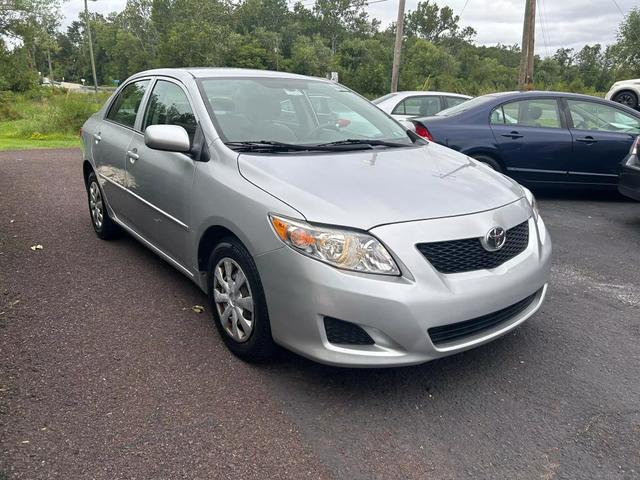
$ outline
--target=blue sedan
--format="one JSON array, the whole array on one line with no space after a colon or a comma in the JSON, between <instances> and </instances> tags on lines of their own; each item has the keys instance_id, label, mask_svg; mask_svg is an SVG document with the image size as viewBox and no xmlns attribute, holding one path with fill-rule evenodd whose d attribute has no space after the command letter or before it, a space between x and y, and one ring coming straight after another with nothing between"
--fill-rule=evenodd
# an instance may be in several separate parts
<instances>
[{"instance_id":1,"label":"blue sedan","mask_svg":"<svg viewBox=\"0 0 640 480\"><path fill-rule=\"evenodd\" d=\"M640 131L640 113L616 103L585 95L551 92L511 92L481 96L430 117L412 119L419 135L475 158L523 183L533 184L545 183L616 186L622 162Z\"/></svg>"}]
</instances>

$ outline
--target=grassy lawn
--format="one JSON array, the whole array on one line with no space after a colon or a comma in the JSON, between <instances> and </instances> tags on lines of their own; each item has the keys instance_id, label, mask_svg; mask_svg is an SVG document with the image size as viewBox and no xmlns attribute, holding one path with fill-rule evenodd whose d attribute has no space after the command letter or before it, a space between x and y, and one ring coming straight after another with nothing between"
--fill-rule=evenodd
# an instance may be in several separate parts
<instances>
[{"instance_id":1,"label":"grassy lawn","mask_svg":"<svg viewBox=\"0 0 640 480\"><path fill-rule=\"evenodd\" d=\"M60 148L77 147L80 145L78 135L60 133L43 135L37 138L24 138L19 136L19 132L25 121L23 120L10 121L0 122L0 151L15 150L22 150L44 148Z\"/></svg>"},{"instance_id":2,"label":"grassy lawn","mask_svg":"<svg viewBox=\"0 0 640 480\"><path fill-rule=\"evenodd\" d=\"M103 104L108 96L103 94L96 95L85 93L71 93L44 89L19 95L7 92L0 92L0 151L46 148L61 148L78 147L80 143L78 138L79 130L85 120Z\"/></svg>"}]
</instances>

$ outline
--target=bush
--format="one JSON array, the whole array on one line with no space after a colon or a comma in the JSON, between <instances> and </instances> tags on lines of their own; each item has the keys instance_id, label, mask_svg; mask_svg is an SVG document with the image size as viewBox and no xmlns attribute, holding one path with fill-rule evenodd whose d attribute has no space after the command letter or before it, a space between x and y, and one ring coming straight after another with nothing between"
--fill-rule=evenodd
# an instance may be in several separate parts
<instances>
[{"instance_id":1,"label":"bush","mask_svg":"<svg viewBox=\"0 0 640 480\"><path fill-rule=\"evenodd\" d=\"M7 91L0 91L0 121L8 121L17 120L22 118L21 114L15 107L16 99L15 95L11 92Z\"/></svg>"},{"instance_id":2,"label":"bush","mask_svg":"<svg viewBox=\"0 0 640 480\"><path fill-rule=\"evenodd\" d=\"M98 95L78 93L69 93L60 95L54 94L42 101L42 108L35 111L32 115L19 129L19 135L23 137L34 138L44 135L56 133L63 134L76 134L87 118L97 111L106 99L106 95Z\"/></svg>"}]
</instances>

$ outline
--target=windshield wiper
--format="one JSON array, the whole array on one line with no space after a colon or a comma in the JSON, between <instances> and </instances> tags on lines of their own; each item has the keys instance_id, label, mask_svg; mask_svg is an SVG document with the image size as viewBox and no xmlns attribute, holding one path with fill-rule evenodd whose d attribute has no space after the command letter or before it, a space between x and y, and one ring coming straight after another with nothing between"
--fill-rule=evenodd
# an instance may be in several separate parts
<instances>
[{"instance_id":1,"label":"windshield wiper","mask_svg":"<svg viewBox=\"0 0 640 480\"><path fill-rule=\"evenodd\" d=\"M395 148L411 146L411 144L407 144L380 140L368 139L346 139L332 142L316 144L316 146L326 147L324 146L362 146L370 148L376 146L382 146Z\"/></svg>"},{"instance_id":2,"label":"windshield wiper","mask_svg":"<svg viewBox=\"0 0 640 480\"><path fill-rule=\"evenodd\" d=\"M328 152L332 152L350 150L359 150L359 146L352 146L348 143L340 145L340 143L332 144L302 144L278 142L274 140L255 140L257 141L237 142L226 142L225 145L234 150L241 152L275 153L278 152L308 152L313 151Z\"/></svg>"}]
</instances>

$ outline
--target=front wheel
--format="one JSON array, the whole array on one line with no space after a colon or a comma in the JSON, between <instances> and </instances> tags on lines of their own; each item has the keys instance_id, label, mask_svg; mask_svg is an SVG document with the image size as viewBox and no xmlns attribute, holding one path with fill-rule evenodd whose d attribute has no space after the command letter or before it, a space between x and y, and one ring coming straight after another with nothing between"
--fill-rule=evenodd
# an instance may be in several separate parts
<instances>
[{"instance_id":1,"label":"front wheel","mask_svg":"<svg viewBox=\"0 0 640 480\"><path fill-rule=\"evenodd\" d=\"M268 313L263 289L257 269L251 256L242 243L233 237L229 237L220 242L211 253L208 269L209 281L208 294L214 322L227 347L237 356L246 361L254 362L268 359L276 352L276 346L272 338Z\"/></svg>"},{"instance_id":2,"label":"front wheel","mask_svg":"<svg viewBox=\"0 0 640 480\"><path fill-rule=\"evenodd\" d=\"M624 91L615 95L613 99L616 102L624 105L634 109L638 107L638 98L636 94L632 92L628 91Z\"/></svg>"},{"instance_id":3,"label":"front wheel","mask_svg":"<svg viewBox=\"0 0 640 480\"><path fill-rule=\"evenodd\" d=\"M104 240L110 240L117 237L120 233L120 229L110 217L106 207L103 194L95 173L91 172L87 179L87 189L89 210L93 227L98 237Z\"/></svg>"}]
</instances>

